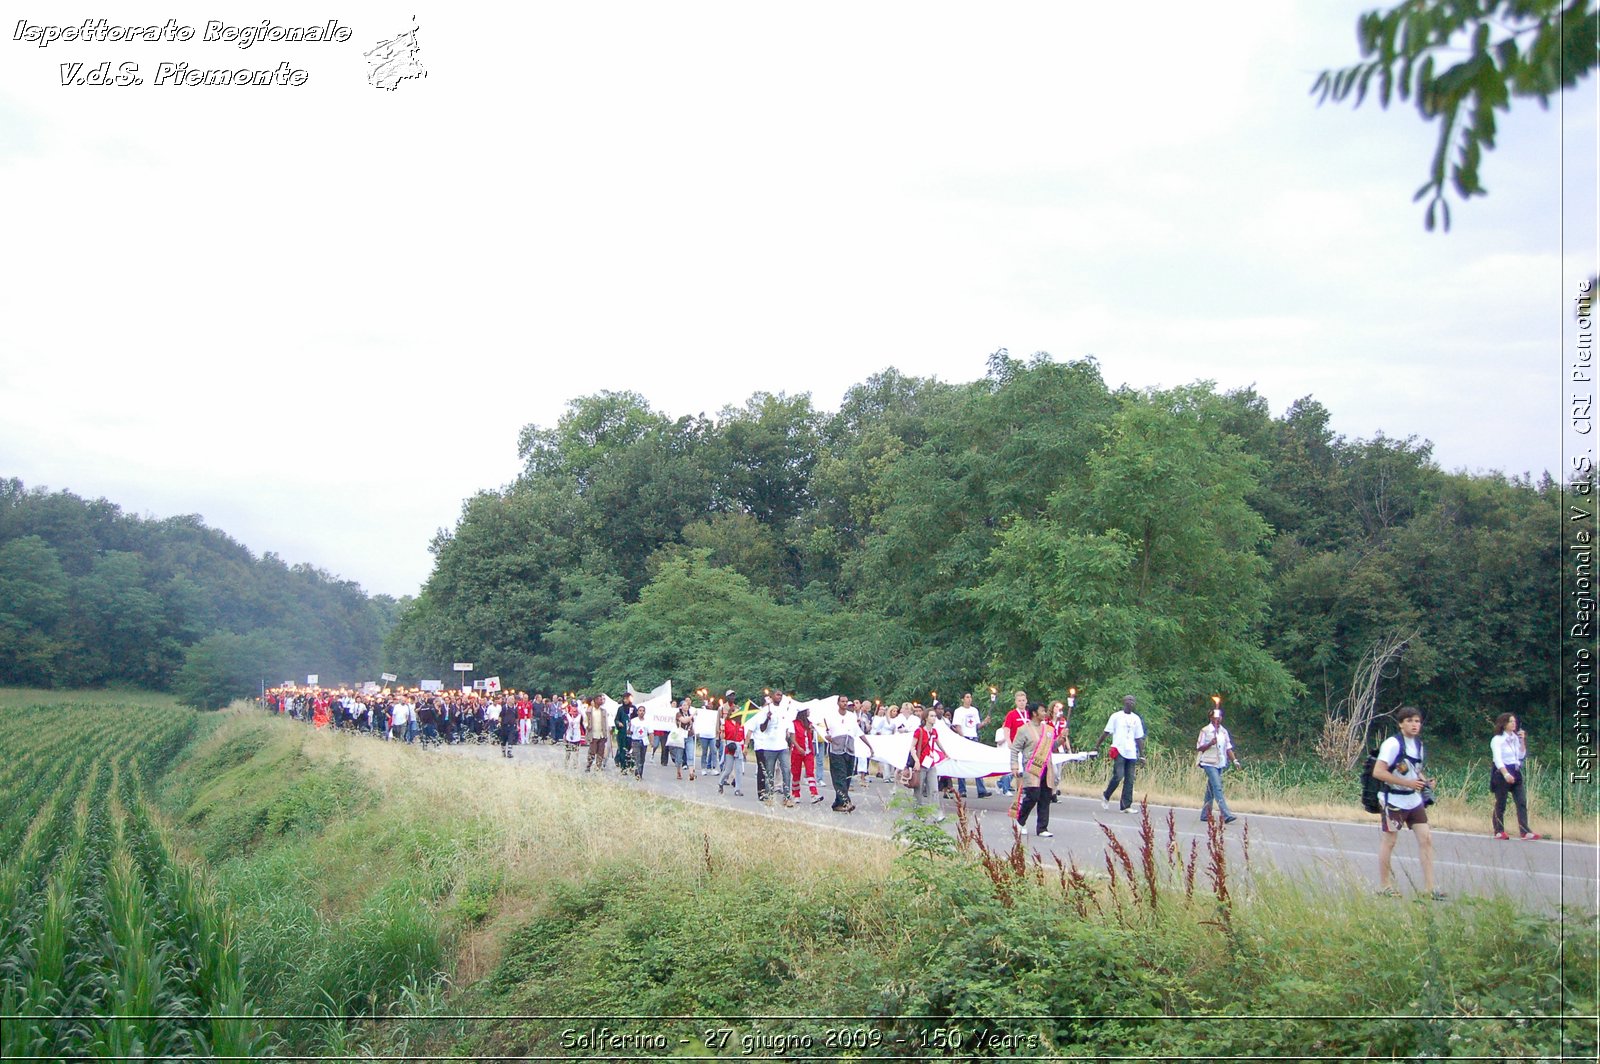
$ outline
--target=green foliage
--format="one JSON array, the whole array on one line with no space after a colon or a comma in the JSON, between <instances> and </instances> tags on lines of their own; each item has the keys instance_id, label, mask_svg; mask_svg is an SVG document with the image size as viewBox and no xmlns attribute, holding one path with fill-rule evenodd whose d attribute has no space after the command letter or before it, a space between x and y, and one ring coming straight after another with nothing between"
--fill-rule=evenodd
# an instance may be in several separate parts
<instances>
[{"instance_id":1,"label":"green foliage","mask_svg":"<svg viewBox=\"0 0 1600 1064\"><path fill-rule=\"evenodd\" d=\"M1095 715L1132 691L1153 720L1190 719L1217 692L1256 735L1291 746L1315 740L1370 643L1400 626L1420 633L1380 688L1380 709L1414 701L1429 713L1435 739L1468 740L1502 707L1547 720L1556 694L1539 642L1558 616L1553 557L1558 504L1553 483L1441 472L1426 441L1382 436L1350 441L1331 432L1329 411L1305 396L1278 418L1252 389L1220 394L1209 382L1146 392L1110 392L1093 360L1018 359L1000 350L976 383L950 384L884 371L850 389L836 414L820 415L806 397L759 394L710 420L658 413L637 395L606 393L573 400L555 428L524 430L524 474L510 487L469 499L455 529L435 540L436 567L421 595L400 605L388 652L391 670L447 678L452 660L472 660L517 688L567 690L674 681L679 690L779 687L901 700L998 684L1056 697L1076 685Z\"/></svg>"},{"instance_id":2,"label":"green foliage","mask_svg":"<svg viewBox=\"0 0 1600 1064\"><path fill-rule=\"evenodd\" d=\"M246 635L217 633L206 637L188 648L182 665L173 681L173 689L183 703L201 709L220 709L237 699L256 697L264 684L279 682L268 678L280 675L288 668L288 652L267 633L256 632Z\"/></svg>"},{"instance_id":3,"label":"green foliage","mask_svg":"<svg viewBox=\"0 0 1600 1064\"><path fill-rule=\"evenodd\" d=\"M1449 230L1448 187L1463 200L1487 193L1479 178L1481 155L1494 148L1497 129L1495 111L1508 112L1513 98L1534 98L1547 108L1551 96L1577 85L1595 67L1600 18L1590 0L1407 0L1388 10L1367 12L1357 20L1358 47L1364 60L1343 69L1322 71L1311 88L1321 102L1352 99L1358 108L1373 87L1381 107L1387 108L1392 99L1413 100L1424 120L1438 125L1438 140L1428 179L1413 198L1429 197L1424 226L1431 231L1437 219Z\"/></svg>"},{"instance_id":4,"label":"green foliage","mask_svg":"<svg viewBox=\"0 0 1600 1064\"><path fill-rule=\"evenodd\" d=\"M258 560L246 548L192 516L153 520L126 515L106 500L87 501L69 493L26 490L19 479L0 480L0 683L89 686L117 683L166 690L186 661L186 652L209 635L244 637L267 631L283 653L261 658L254 668L272 665L274 683L293 673L317 673L352 680L375 674L388 607L368 599L358 586L306 565L290 567L270 553Z\"/></svg>"}]
</instances>

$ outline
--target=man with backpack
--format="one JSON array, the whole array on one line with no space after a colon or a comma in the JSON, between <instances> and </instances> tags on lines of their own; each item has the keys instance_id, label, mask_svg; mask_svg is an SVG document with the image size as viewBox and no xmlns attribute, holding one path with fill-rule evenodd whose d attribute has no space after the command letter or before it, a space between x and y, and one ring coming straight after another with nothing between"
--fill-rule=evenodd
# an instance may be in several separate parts
<instances>
[{"instance_id":1,"label":"man with backpack","mask_svg":"<svg viewBox=\"0 0 1600 1064\"><path fill-rule=\"evenodd\" d=\"M1423 774L1424 749L1420 739L1423 718L1420 709L1406 705L1395 713L1400 734L1386 738L1378 750L1371 774L1377 784L1381 834L1379 857L1379 895L1398 898L1401 892L1393 885L1391 865L1392 855L1400 830L1409 827L1417 841L1425 889L1434 900L1442 900L1447 896L1435 886L1431 836L1426 809L1432 800L1428 793L1434 781Z\"/></svg>"}]
</instances>

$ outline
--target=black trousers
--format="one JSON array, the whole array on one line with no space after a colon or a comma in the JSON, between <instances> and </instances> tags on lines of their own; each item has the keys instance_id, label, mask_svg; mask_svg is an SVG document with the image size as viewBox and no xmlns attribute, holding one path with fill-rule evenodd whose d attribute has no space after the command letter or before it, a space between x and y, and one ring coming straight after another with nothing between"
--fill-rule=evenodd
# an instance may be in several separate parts
<instances>
[{"instance_id":1,"label":"black trousers","mask_svg":"<svg viewBox=\"0 0 1600 1064\"><path fill-rule=\"evenodd\" d=\"M856 759L854 754L844 754L829 752L828 762L831 781L836 794L831 807L839 810L850 804L849 789L853 779Z\"/></svg>"},{"instance_id":2,"label":"black trousers","mask_svg":"<svg viewBox=\"0 0 1600 1064\"><path fill-rule=\"evenodd\" d=\"M1041 831L1048 829L1051 804L1052 790L1045 785L1024 787L1022 801L1018 812L1017 823L1025 826L1029 812L1037 808L1036 830Z\"/></svg>"},{"instance_id":3,"label":"black trousers","mask_svg":"<svg viewBox=\"0 0 1600 1064\"><path fill-rule=\"evenodd\" d=\"M1528 821L1525 783L1519 771L1515 784L1507 784L1498 769L1491 768L1491 789L1495 796L1495 803L1492 819L1492 830L1496 833L1504 833L1504 814L1508 795L1513 798L1520 834L1528 834L1530 830Z\"/></svg>"}]
</instances>

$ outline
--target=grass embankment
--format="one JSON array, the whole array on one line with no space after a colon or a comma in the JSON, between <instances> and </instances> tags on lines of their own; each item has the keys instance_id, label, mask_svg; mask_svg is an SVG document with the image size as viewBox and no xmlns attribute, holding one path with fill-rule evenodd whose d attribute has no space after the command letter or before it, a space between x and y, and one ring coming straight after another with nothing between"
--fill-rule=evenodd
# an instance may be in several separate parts
<instances>
[{"instance_id":1,"label":"grass embankment","mask_svg":"<svg viewBox=\"0 0 1600 1064\"><path fill-rule=\"evenodd\" d=\"M9 761L1 767L6 937L0 961L11 1049L209 1051L228 1043L250 1052L629 1056L712 1051L745 1058L782 1049L785 1056L1076 1054L1593 1056L1594 1015L1594 921L1535 917L1507 898L1400 904L1228 869L1223 850L1177 849L1163 824L1146 825L1143 845L1092 871L1039 866L1024 852L955 851L941 830L912 828L907 846L653 798L621 785L320 732L251 711L199 716L173 707L100 704L0 714ZM264 1019L220 1026L184 1017L252 1011ZM82 1027L52 1017L66 1010L101 1017ZM172 761L179 735L194 741Z\"/></svg>"},{"instance_id":2,"label":"grass embankment","mask_svg":"<svg viewBox=\"0 0 1600 1064\"><path fill-rule=\"evenodd\" d=\"M908 847L654 798L619 785L331 734L245 712L226 716L170 777L169 807L232 901L248 981L262 1012L367 1018L284 1021L278 1028L293 1049L320 1052L653 1055L713 1050L734 1057L784 1048L787 1056L940 1055L955 1040L963 1057L1010 1054L1577 1054L1593 1052L1593 1025L1559 1019L1595 1013L1594 924L1522 914L1511 899L1468 899L1436 906L1395 902L1253 874L1247 887L1214 850L1178 850L1163 824L1148 825L1143 848L1082 871L1039 866L1022 851L947 853L943 832L913 830ZM1557 955L1564 941L1570 962L1560 980Z\"/></svg>"}]
</instances>

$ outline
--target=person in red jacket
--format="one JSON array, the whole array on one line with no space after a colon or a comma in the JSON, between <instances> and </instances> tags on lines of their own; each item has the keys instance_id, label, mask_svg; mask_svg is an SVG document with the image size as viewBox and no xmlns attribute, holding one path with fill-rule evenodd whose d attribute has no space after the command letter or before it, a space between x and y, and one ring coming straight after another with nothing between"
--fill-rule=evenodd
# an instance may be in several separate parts
<instances>
[{"instance_id":1,"label":"person in red jacket","mask_svg":"<svg viewBox=\"0 0 1600 1064\"><path fill-rule=\"evenodd\" d=\"M1005 745L1009 748L1014 741L1019 729L1029 722L1027 695L1025 691L1019 689L1014 695L1014 707L1005 718L1001 728ZM1002 794L1012 794L1015 783L1015 776L1019 768L1016 762L1016 758L1012 755L1011 760L1012 775L1001 778L997 785Z\"/></svg>"},{"instance_id":2,"label":"person in red jacket","mask_svg":"<svg viewBox=\"0 0 1600 1064\"><path fill-rule=\"evenodd\" d=\"M721 738L724 746L723 769L718 788L719 795L731 779L735 796L742 796L741 784L742 766L744 759L745 729L741 721L733 715L733 707L730 701L725 707L728 714L723 721Z\"/></svg>"},{"instance_id":3,"label":"person in red jacket","mask_svg":"<svg viewBox=\"0 0 1600 1064\"><path fill-rule=\"evenodd\" d=\"M809 709L800 709L791 725L789 734L792 786L792 797L797 800L801 797L802 772L808 780L813 805L823 800L819 790L816 772L816 734L809 717Z\"/></svg>"}]
</instances>

